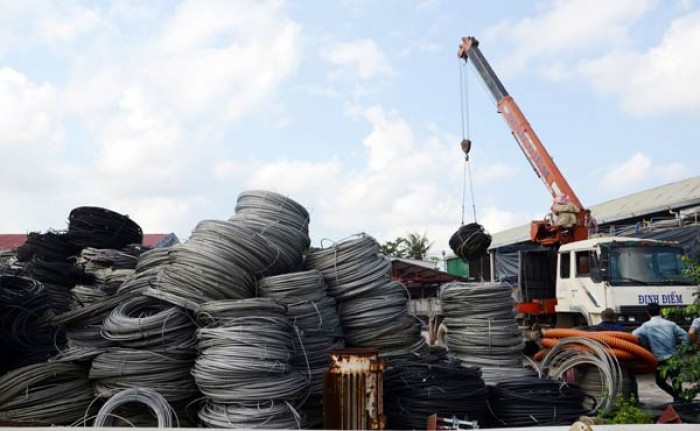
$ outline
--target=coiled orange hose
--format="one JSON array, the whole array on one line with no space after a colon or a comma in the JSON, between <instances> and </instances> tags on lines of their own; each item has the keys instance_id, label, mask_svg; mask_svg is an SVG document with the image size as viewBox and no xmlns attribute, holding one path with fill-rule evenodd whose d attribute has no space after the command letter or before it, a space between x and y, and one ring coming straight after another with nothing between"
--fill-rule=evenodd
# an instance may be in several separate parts
<instances>
[{"instance_id":1,"label":"coiled orange hose","mask_svg":"<svg viewBox=\"0 0 700 431\"><path fill-rule=\"evenodd\" d=\"M651 372L658 366L658 362L654 355L648 350L638 345L639 341L637 337L630 333L614 331L609 331L591 332L572 329L566 329L558 328L543 331L544 338L539 342L545 349L538 352L533 358L537 361L541 361L545 356L549 349L558 343L560 338L575 337L582 337L599 341L606 344L610 347L609 352L620 360L629 362L639 360L644 363L640 365L633 365L630 367L636 374L643 374Z\"/></svg>"}]
</instances>

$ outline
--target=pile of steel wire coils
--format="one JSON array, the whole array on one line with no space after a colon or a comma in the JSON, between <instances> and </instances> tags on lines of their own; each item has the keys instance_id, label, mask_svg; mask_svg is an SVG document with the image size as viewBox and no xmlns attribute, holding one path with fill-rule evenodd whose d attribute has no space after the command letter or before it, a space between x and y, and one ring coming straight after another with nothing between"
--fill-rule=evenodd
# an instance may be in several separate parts
<instances>
[{"instance_id":1,"label":"pile of steel wire coils","mask_svg":"<svg viewBox=\"0 0 700 431\"><path fill-rule=\"evenodd\" d=\"M462 226L450 237L449 244L455 255L467 261L475 260L485 255L491 243L492 239L491 235L485 230L483 226L477 223L471 223Z\"/></svg>"},{"instance_id":2,"label":"pile of steel wire coils","mask_svg":"<svg viewBox=\"0 0 700 431\"><path fill-rule=\"evenodd\" d=\"M502 382L489 386L489 410L494 418L489 423L490 427L515 427L538 426L569 425L581 417L589 414L590 410L583 406L587 394L577 386L555 381L531 377L509 382Z\"/></svg>"},{"instance_id":3,"label":"pile of steel wire coils","mask_svg":"<svg viewBox=\"0 0 700 431\"><path fill-rule=\"evenodd\" d=\"M426 346L425 338L420 334L420 324L407 311L408 292L403 283L391 281L391 261L379 253L379 244L372 236L361 234L354 237L337 243L326 249L312 251L306 257L306 267L321 272L328 285L328 294L336 300L347 347L377 348L381 356L394 355L418 351Z\"/></svg>"},{"instance_id":4,"label":"pile of steel wire coils","mask_svg":"<svg viewBox=\"0 0 700 431\"><path fill-rule=\"evenodd\" d=\"M247 428L300 428L305 426L304 418L297 413L297 409L305 400L309 392L309 376L294 370L291 362L294 350L293 339L296 335L286 313L286 306L268 298L254 298L245 300L214 301L200 305L196 314L199 325L197 332L197 346L198 354L192 373L199 388L207 399L199 412L199 418L206 425L212 427Z\"/></svg>"},{"instance_id":5,"label":"pile of steel wire coils","mask_svg":"<svg viewBox=\"0 0 700 431\"><path fill-rule=\"evenodd\" d=\"M475 421L480 424L485 423L490 417L487 406L488 390L481 376L479 367L465 367L454 361L447 360L441 355L426 352L425 354L410 354L391 358L383 375L384 389L384 411L386 412L388 429L425 429L427 417L434 413L442 417L454 417L464 420Z\"/></svg>"}]
</instances>

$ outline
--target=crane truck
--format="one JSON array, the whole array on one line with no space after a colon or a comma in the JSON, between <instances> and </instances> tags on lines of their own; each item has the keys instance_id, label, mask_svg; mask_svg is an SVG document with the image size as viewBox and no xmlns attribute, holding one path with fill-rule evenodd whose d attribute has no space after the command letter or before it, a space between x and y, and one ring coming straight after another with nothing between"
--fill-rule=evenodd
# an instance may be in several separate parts
<instances>
[{"instance_id":1,"label":"crane truck","mask_svg":"<svg viewBox=\"0 0 700 431\"><path fill-rule=\"evenodd\" d=\"M503 117L526 158L555 201L565 196L575 207L575 222L567 226L555 224L550 217L531 222L530 235L532 242L542 247L519 252L518 272L516 291L518 312L529 319L564 327L594 325L601 322L601 312L606 308L614 308L621 324L631 327L638 326L645 318L645 305L654 301L664 307L676 307L692 304L697 287L685 273L684 251L678 243L627 237L599 236L588 238L585 209L580 200L559 169L513 98L508 93L479 48L479 42L473 37L464 37L459 47L458 57L471 63L497 103L498 111Z\"/></svg>"}]
</instances>

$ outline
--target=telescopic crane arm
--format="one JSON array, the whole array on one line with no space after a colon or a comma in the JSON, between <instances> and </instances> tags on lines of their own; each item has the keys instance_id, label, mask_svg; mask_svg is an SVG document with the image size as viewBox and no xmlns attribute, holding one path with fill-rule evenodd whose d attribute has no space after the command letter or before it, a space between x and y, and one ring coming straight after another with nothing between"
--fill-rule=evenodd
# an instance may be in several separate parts
<instances>
[{"instance_id":1,"label":"telescopic crane arm","mask_svg":"<svg viewBox=\"0 0 700 431\"><path fill-rule=\"evenodd\" d=\"M478 47L479 43L474 37L463 37L457 55L465 61L469 59L491 94L497 102L498 112L502 114L516 141L539 178L543 181L551 196L555 199L564 195L581 211L576 215L577 223L570 232L554 232L547 228L554 237L541 230L545 228L545 222L533 222L532 232L532 240L546 245L583 239L587 239L587 230L584 225L585 214L583 205L556 165L539 138L514 100L508 93Z\"/></svg>"}]
</instances>

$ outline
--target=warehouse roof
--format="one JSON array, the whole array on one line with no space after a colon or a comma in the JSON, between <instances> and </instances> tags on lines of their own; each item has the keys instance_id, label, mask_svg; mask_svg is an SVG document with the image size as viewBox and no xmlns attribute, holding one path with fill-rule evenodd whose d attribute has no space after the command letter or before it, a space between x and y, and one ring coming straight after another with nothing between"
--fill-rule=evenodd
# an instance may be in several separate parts
<instances>
[{"instance_id":1,"label":"warehouse roof","mask_svg":"<svg viewBox=\"0 0 700 431\"><path fill-rule=\"evenodd\" d=\"M589 207L600 225L617 223L664 213L669 216L673 215L668 211L676 211L700 206L700 175L691 178L646 190ZM506 245L530 240L530 224L502 231L492 235L491 249Z\"/></svg>"}]
</instances>

